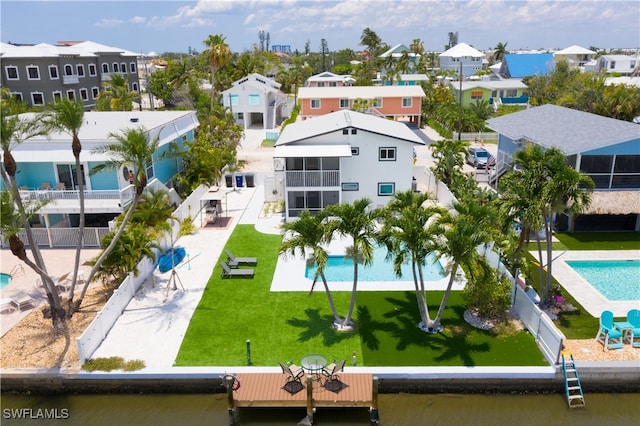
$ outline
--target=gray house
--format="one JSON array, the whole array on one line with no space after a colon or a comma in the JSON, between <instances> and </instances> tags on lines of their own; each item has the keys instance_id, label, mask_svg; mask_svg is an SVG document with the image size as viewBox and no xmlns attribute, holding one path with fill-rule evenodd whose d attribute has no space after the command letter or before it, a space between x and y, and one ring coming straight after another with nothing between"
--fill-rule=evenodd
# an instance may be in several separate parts
<instances>
[{"instance_id":1,"label":"gray house","mask_svg":"<svg viewBox=\"0 0 640 426\"><path fill-rule=\"evenodd\" d=\"M595 189L590 207L581 215L576 218L561 217L558 221L560 229L581 230L640 230L640 125L554 105L548 104L488 120L487 126L499 133L499 137L496 168L500 173L509 170L513 167L513 153L531 144L536 144L544 149L555 147L564 153L568 162L571 166L592 178L595 183Z\"/></svg>"},{"instance_id":2,"label":"gray house","mask_svg":"<svg viewBox=\"0 0 640 426\"><path fill-rule=\"evenodd\" d=\"M118 48L103 45L89 41L82 42L61 42L56 45L43 43L35 45L17 45L0 43L0 57L1 61L0 86L7 88L13 96L31 106L43 106L54 103L58 99L67 98L82 101L88 111L94 106L102 87L102 83L109 80L112 74L120 74L128 81L130 91L140 91L137 64L137 54Z\"/></svg>"}]
</instances>

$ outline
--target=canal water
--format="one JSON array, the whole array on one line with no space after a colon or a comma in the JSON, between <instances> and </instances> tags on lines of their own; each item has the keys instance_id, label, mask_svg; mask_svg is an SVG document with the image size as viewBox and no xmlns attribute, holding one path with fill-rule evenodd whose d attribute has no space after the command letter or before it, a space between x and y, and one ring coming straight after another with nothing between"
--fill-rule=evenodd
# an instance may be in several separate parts
<instances>
[{"instance_id":1,"label":"canal water","mask_svg":"<svg viewBox=\"0 0 640 426\"><path fill-rule=\"evenodd\" d=\"M569 409L562 394L528 395L394 394L380 394L379 399L380 424L388 426L436 425L451 426L519 426L523 425L602 426L640 425L640 394L586 394L586 409ZM0 425L22 425L109 426L113 425L150 426L229 425L225 394L170 394L136 395L111 394L107 395L25 396L1 395L2 415ZM249 426L259 425L282 426L296 425L306 414L305 408L272 409L256 408L240 408L239 413L240 425ZM353 426L369 424L369 410L361 408L341 409L319 409L315 416L315 425Z\"/></svg>"}]
</instances>

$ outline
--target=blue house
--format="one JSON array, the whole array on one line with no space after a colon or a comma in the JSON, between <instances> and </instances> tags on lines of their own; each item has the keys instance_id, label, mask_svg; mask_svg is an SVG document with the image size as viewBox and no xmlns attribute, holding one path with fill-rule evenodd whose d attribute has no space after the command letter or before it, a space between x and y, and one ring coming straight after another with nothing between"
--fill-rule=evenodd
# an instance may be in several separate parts
<instances>
[{"instance_id":1,"label":"blue house","mask_svg":"<svg viewBox=\"0 0 640 426\"><path fill-rule=\"evenodd\" d=\"M559 217L560 229L581 230L619 230L640 231L640 125L554 105L548 104L487 120L487 126L499 133L499 137L496 168L500 173L509 170L513 167L513 156L516 151L530 144L536 144L545 149L555 147L564 153L568 162L571 166L592 178L595 183L595 189L590 207L581 215L576 218Z\"/></svg>"},{"instance_id":2,"label":"blue house","mask_svg":"<svg viewBox=\"0 0 640 426\"><path fill-rule=\"evenodd\" d=\"M508 78L521 79L525 77L534 75L543 76L554 70L555 66L554 57L552 53L524 53L520 54L505 54L500 69L499 74L504 78Z\"/></svg>"},{"instance_id":3,"label":"blue house","mask_svg":"<svg viewBox=\"0 0 640 426\"><path fill-rule=\"evenodd\" d=\"M150 141L159 136L160 143L146 170L150 186L171 187L174 176L182 170L182 163L176 158L159 158L172 145L182 149L184 142L194 140L194 132L199 123L195 111L128 111L124 112L84 112L84 123L79 132L82 149L80 157L85 189L85 209L87 226L106 227L110 220L119 215L133 198L133 187L129 181L129 167L123 166L119 171L108 171L92 174L92 170L98 165L109 160L109 155L91 152L115 140L108 135L132 128L143 128L148 132ZM77 227L80 207L75 161L71 148L71 138L68 134L55 132L45 136L31 138L15 146L11 151L17 163L16 180L24 200L44 199L49 201L38 210L38 220L33 224L49 228L68 228ZM21 114L24 119L33 119L34 113ZM49 245L54 245L49 234Z\"/></svg>"}]
</instances>

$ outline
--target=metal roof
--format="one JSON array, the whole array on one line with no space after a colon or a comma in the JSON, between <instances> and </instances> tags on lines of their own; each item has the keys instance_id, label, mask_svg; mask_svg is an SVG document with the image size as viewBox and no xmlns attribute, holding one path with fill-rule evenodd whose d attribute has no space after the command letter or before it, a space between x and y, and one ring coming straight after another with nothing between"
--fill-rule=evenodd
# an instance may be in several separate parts
<instances>
[{"instance_id":1,"label":"metal roof","mask_svg":"<svg viewBox=\"0 0 640 426\"><path fill-rule=\"evenodd\" d=\"M400 97L425 97L425 93L421 86L417 85L409 86L358 86L336 87L301 87L298 91L298 99L318 98L320 99L335 98L342 98L355 99L359 98L366 99Z\"/></svg>"},{"instance_id":2,"label":"metal roof","mask_svg":"<svg viewBox=\"0 0 640 426\"><path fill-rule=\"evenodd\" d=\"M487 126L512 140L525 139L537 144L545 148L555 147L559 149L566 155L572 155L629 141L640 139L640 125L554 105L549 104L487 120Z\"/></svg>"}]
</instances>

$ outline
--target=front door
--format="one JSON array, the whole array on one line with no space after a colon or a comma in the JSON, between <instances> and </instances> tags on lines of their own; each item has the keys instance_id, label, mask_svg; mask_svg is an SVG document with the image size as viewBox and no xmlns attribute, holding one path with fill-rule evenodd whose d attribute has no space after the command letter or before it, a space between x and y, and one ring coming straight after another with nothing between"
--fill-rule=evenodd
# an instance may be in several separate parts
<instances>
[{"instance_id":1,"label":"front door","mask_svg":"<svg viewBox=\"0 0 640 426\"><path fill-rule=\"evenodd\" d=\"M78 185L77 179L76 168L75 164L57 164L58 182L65 184L65 189L72 190L76 190ZM82 164L80 165L81 171L81 178L85 189L90 189L86 187L87 181L85 174L84 165Z\"/></svg>"}]
</instances>

